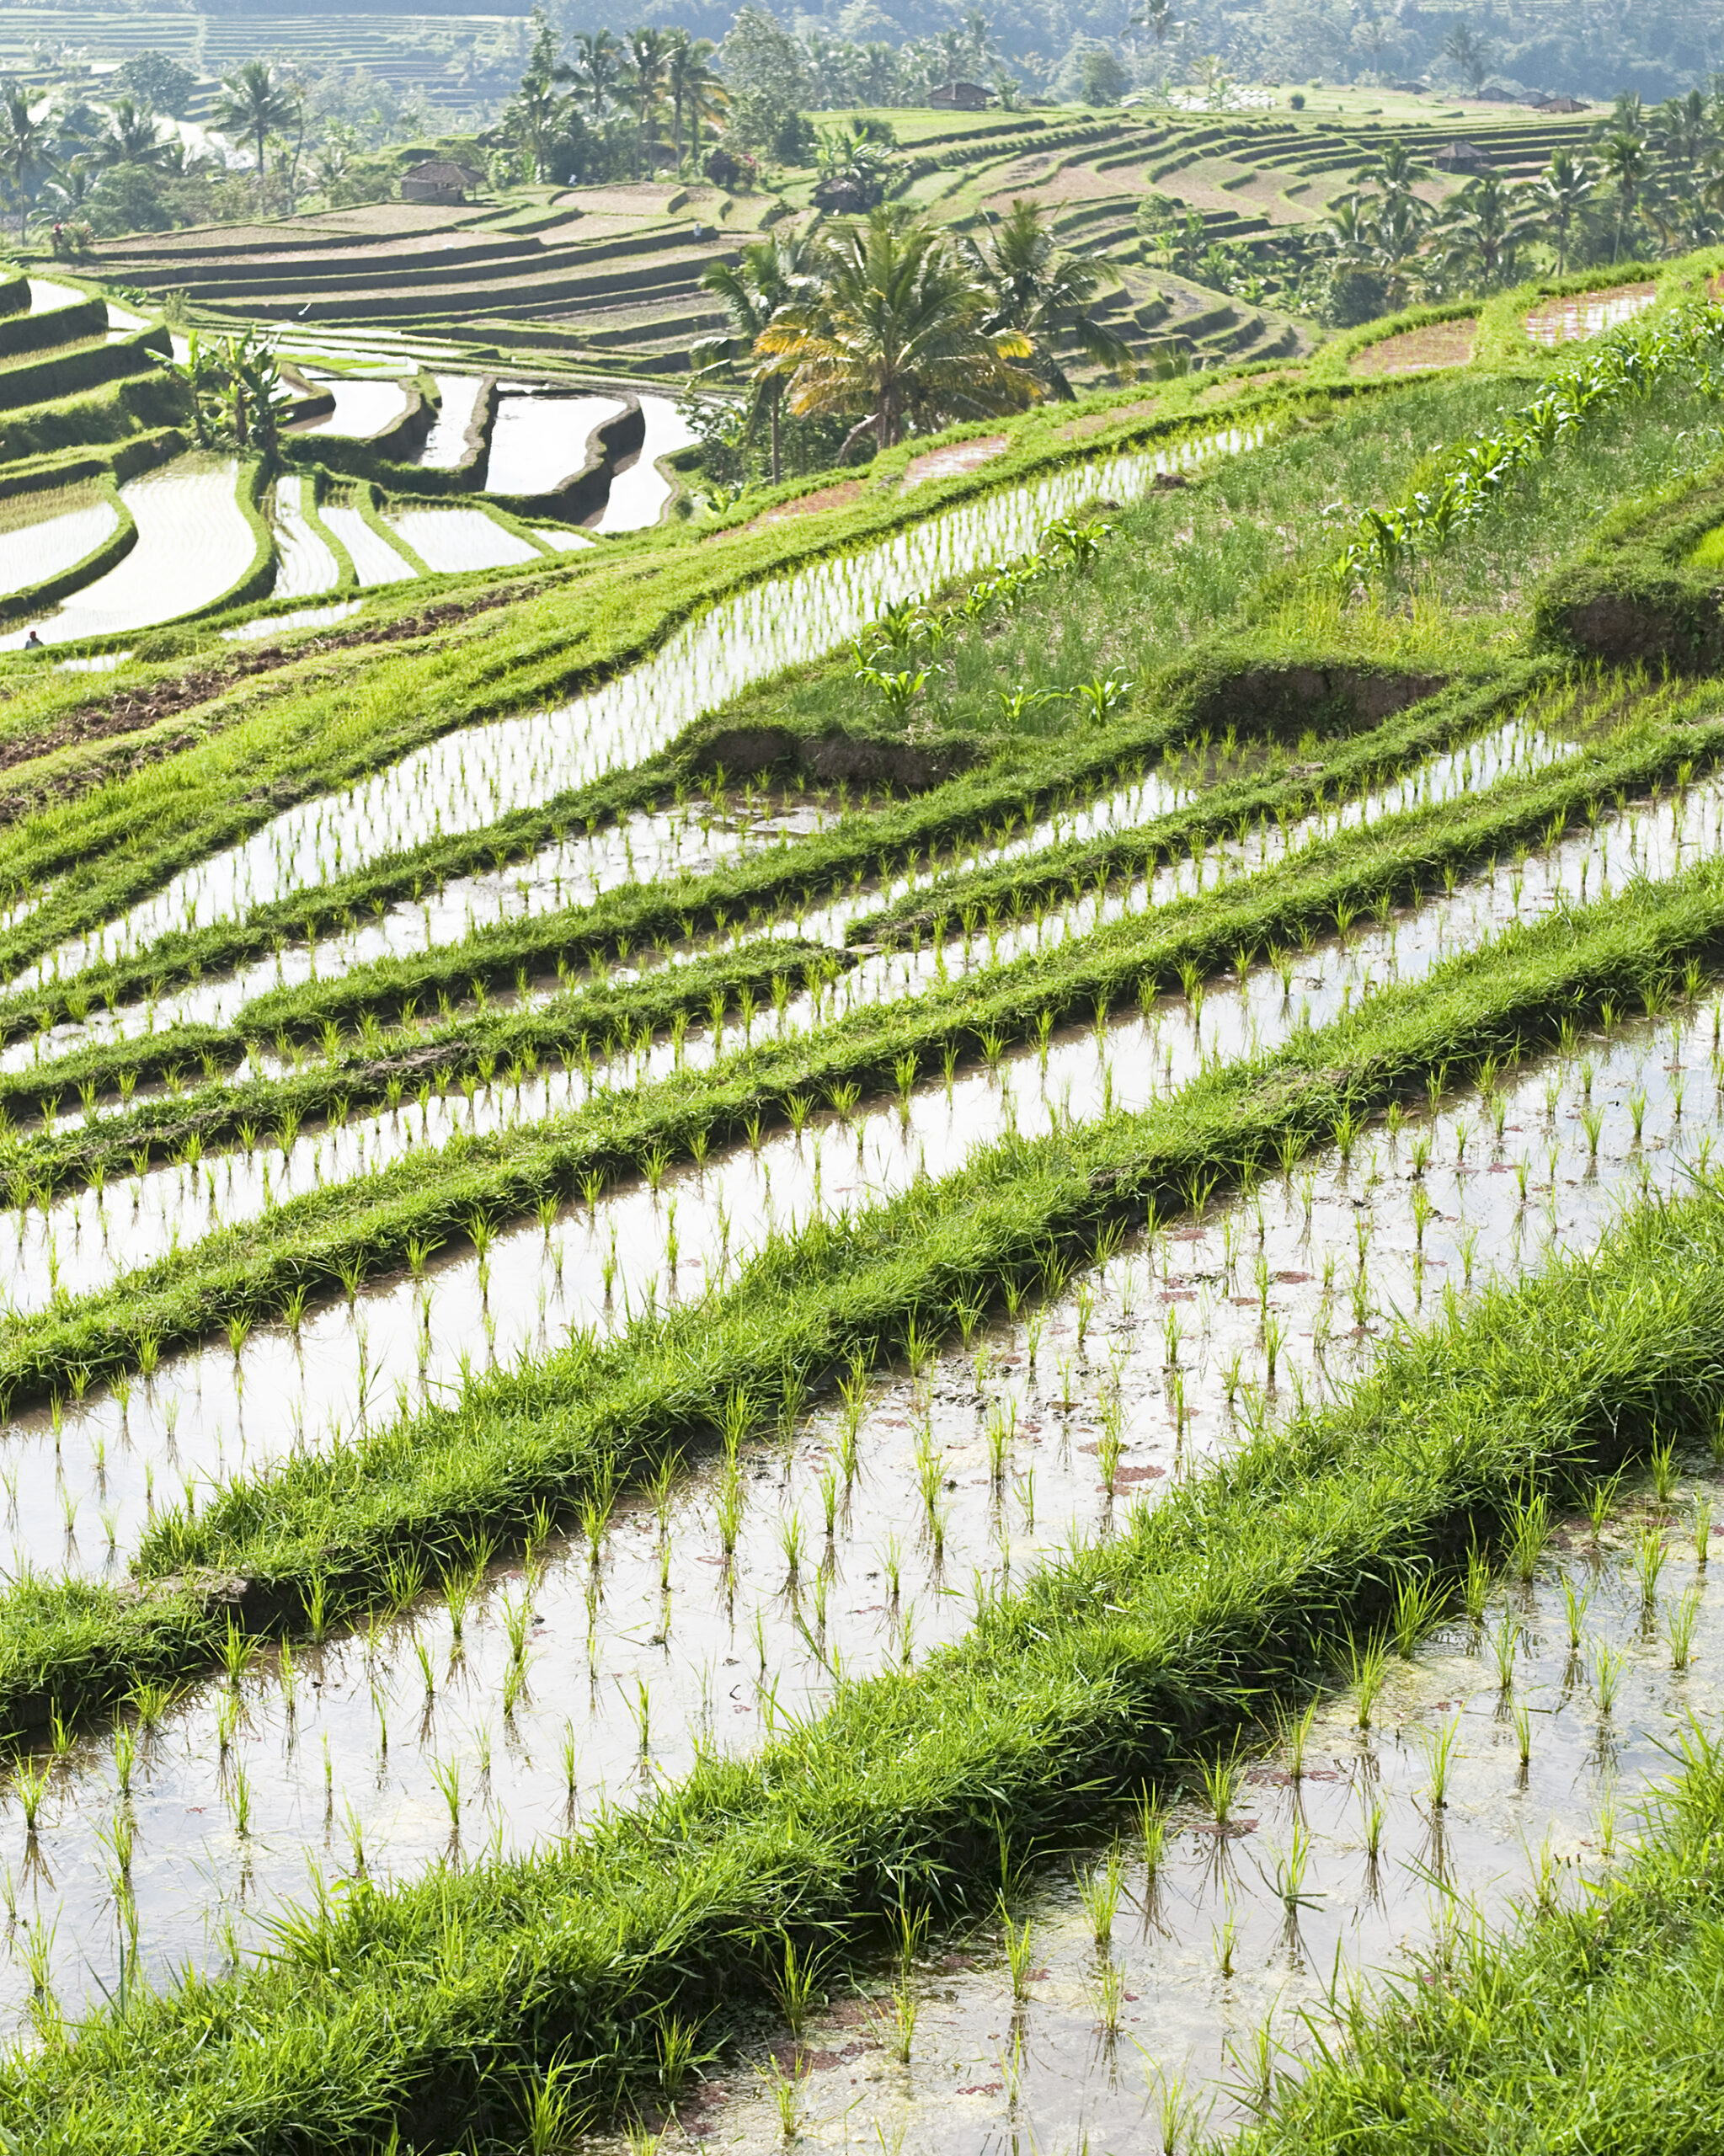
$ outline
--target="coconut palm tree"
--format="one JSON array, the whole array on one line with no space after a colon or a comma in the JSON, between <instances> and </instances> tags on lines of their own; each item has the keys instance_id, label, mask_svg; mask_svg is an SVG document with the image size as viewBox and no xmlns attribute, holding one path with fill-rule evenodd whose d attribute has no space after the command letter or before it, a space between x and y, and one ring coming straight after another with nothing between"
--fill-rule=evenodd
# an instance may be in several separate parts
<instances>
[{"instance_id":1,"label":"coconut palm tree","mask_svg":"<svg viewBox=\"0 0 1724 2156\"><path fill-rule=\"evenodd\" d=\"M1438 229L1438 255L1444 266L1478 289L1489 290L1511 279L1518 253L1529 235L1529 221L1520 209L1516 193L1497 175L1486 173L1474 179L1451 200Z\"/></svg>"},{"instance_id":2,"label":"coconut palm tree","mask_svg":"<svg viewBox=\"0 0 1724 2156\"><path fill-rule=\"evenodd\" d=\"M632 31L627 41L627 72L622 92L635 114L638 127L634 156L634 176L639 177L643 150L653 144L653 132L665 97L669 61L669 38L665 31L648 25Z\"/></svg>"},{"instance_id":3,"label":"coconut palm tree","mask_svg":"<svg viewBox=\"0 0 1724 2156\"><path fill-rule=\"evenodd\" d=\"M625 50L620 40L606 28L595 32L578 34L574 40L574 58L571 72L577 84L577 96L586 104L592 120L598 122L616 94L624 76Z\"/></svg>"},{"instance_id":4,"label":"coconut palm tree","mask_svg":"<svg viewBox=\"0 0 1724 2156\"><path fill-rule=\"evenodd\" d=\"M1383 144L1374 157L1354 174L1354 184L1379 188L1385 198L1405 197L1417 200L1412 191L1417 183L1432 178L1433 168L1419 158L1410 145L1402 139L1392 138Z\"/></svg>"},{"instance_id":5,"label":"coconut palm tree","mask_svg":"<svg viewBox=\"0 0 1724 2156\"><path fill-rule=\"evenodd\" d=\"M162 137L158 121L148 105L126 94L115 99L106 128L98 138L95 148L96 162L104 166L133 164L159 168L166 163L168 142Z\"/></svg>"},{"instance_id":6,"label":"coconut palm tree","mask_svg":"<svg viewBox=\"0 0 1724 2156\"><path fill-rule=\"evenodd\" d=\"M715 117L727 102L719 76L709 63L717 46L707 38L691 38L681 29L671 32L665 67L665 86L671 106L673 157L681 166L685 120L689 125L690 150L698 152L702 121Z\"/></svg>"},{"instance_id":7,"label":"coconut palm tree","mask_svg":"<svg viewBox=\"0 0 1724 2156\"><path fill-rule=\"evenodd\" d=\"M52 169L55 135L51 115L34 115L28 92L8 86L0 94L0 171L3 171L19 205L20 242L25 233L29 210L40 180Z\"/></svg>"},{"instance_id":8,"label":"coconut palm tree","mask_svg":"<svg viewBox=\"0 0 1724 2156\"><path fill-rule=\"evenodd\" d=\"M1565 149L1555 150L1545 170L1533 179L1529 189L1533 213L1555 239L1557 276L1566 275L1570 237L1574 224L1598 189L1600 168L1594 162Z\"/></svg>"},{"instance_id":9,"label":"coconut palm tree","mask_svg":"<svg viewBox=\"0 0 1724 2156\"><path fill-rule=\"evenodd\" d=\"M1600 145L1600 164L1615 194L1617 211L1612 260L1619 259L1624 235L1635 214L1651 166L1644 135L1627 126L1619 126L1606 134Z\"/></svg>"},{"instance_id":10,"label":"coconut palm tree","mask_svg":"<svg viewBox=\"0 0 1724 2156\"><path fill-rule=\"evenodd\" d=\"M782 476L782 408L787 379L774 359L755 357L761 335L793 301L813 296L809 275L814 243L809 235L786 231L745 248L737 264L715 260L702 273L702 286L718 301L727 318L728 334L697 344L693 355L697 372L709 376L742 366L751 389L749 423L751 430L763 412L769 424L771 478L775 484Z\"/></svg>"},{"instance_id":11,"label":"coconut palm tree","mask_svg":"<svg viewBox=\"0 0 1724 2156\"><path fill-rule=\"evenodd\" d=\"M789 382L788 403L798 415L861 415L843 442L841 456L868 431L880 451L894 446L909 428L934 428L953 419L1022 408L1040 394L1041 384L1021 363L1033 355L1029 340L1021 330L985 327L994 300L947 232L889 205L859 221L834 226L822 240L816 260L818 295L786 305L756 340L756 353L775 358Z\"/></svg>"},{"instance_id":12,"label":"coconut palm tree","mask_svg":"<svg viewBox=\"0 0 1724 2156\"><path fill-rule=\"evenodd\" d=\"M1136 360L1129 345L1092 312L1092 300L1102 289L1120 286L1120 272L1111 264L1078 256L1059 245L1038 201L1018 198L984 241L963 243L992 302L982 324L985 332L1014 331L1022 335L1031 348L1031 367L1056 399L1071 401L1076 394L1057 355L1056 347L1075 344L1092 360L1115 376L1134 372Z\"/></svg>"},{"instance_id":13,"label":"coconut palm tree","mask_svg":"<svg viewBox=\"0 0 1724 2156\"><path fill-rule=\"evenodd\" d=\"M256 180L260 199L264 181L266 144L269 137L295 125L299 116L296 103L284 78L269 62L256 59L243 63L235 74L225 79L213 115L218 128L245 137L254 144L256 152Z\"/></svg>"},{"instance_id":14,"label":"coconut palm tree","mask_svg":"<svg viewBox=\"0 0 1724 2156\"><path fill-rule=\"evenodd\" d=\"M1465 19L1449 31L1442 48L1444 56L1451 61L1475 94L1482 86L1488 71L1487 46Z\"/></svg>"}]
</instances>

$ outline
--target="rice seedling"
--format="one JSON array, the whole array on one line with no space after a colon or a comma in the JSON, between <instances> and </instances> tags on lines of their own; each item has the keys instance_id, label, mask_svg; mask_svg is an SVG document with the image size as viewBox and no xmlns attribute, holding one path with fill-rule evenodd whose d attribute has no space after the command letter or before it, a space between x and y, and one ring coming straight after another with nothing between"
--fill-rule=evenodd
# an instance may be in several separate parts
<instances>
[{"instance_id":1,"label":"rice seedling","mask_svg":"<svg viewBox=\"0 0 1724 2156\"><path fill-rule=\"evenodd\" d=\"M1689 1666L1693 1641L1700 1611L1701 1598L1700 1588L1694 1587L1680 1596L1667 1617L1667 1636L1671 1654L1672 1668L1678 1672L1685 1671Z\"/></svg>"},{"instance_id":2,"label":"rice seedling","mask_svg":"<svg viewBox=\"0 0 1724 2156\"><path fill-rule=\"evenodd\" d=\"M1657 1526L1648 1525L1637 1535L1632 1547L1632 1567L1640 1587L1642 1608L1649 1612L1656 1603L1657 1582L1668 1555L1668 1546L1663 1532Z\"/></svg>"},{"instance_id":3,"label":"rice seedling","mask_svg":"<svg viewBox=\"0 0 1724 2156\"><path fill-rule=\"evenodd\" d=\"M1118 1846L1110 1849L1100 1866L1076 1873L1081 1901L1097 1947L1106 1948L1111 1941L1114 1919L1124 1889L1125 1868Z\"/></svg>"},{"instance_id":4,"label":"rice seedling","mask_svg":"<svg viewBox=\"0 0 1724 2156\"><path fill-rule=\"evenodd\" d=\"M1010 1977L1013 2004L1021 2005L1031 1997L1030 1986L1034 1972L1033 1922L1027 1917L1021 1924L1015 1924L1003 1893L996 1904Z\"/></svg>"}]
</instances>

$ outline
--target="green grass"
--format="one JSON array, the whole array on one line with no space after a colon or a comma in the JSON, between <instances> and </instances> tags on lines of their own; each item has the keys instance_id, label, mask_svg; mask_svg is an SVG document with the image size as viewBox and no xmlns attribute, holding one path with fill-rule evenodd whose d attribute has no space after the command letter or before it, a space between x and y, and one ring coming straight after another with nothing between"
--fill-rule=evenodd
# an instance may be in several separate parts
<instances>
[{"instance_id":1,"label":"green grass","mask_svg":"<svg viewBox=\"0 0 1724 2156\"><path fill-rule=\"evenodd\" d=\"M1708 1432L1724 1397L1724 1198L1710 1184L1684 1201L1641 1208L1591 1257L1566 1261L1514 1289L1492 1288L1430 1331L1400 1334L1353 1397L1263 1439L983 1610L970 1636L907 1673L844 1684L831 1705L743 1764L707 1757L686 1780L540 1856L432 1873L392 1890L356 1881L280 1927L275 1958L240 1975L132 1995L0 2079L0 2129L45 2156L200 2156L241 2146L265 2156L313 2147L444 2146L464 2134L519 2144L525 2095L557 2059L573 2098L606 2110L664 2098L659 2033L675 2015L721 2047L766 2002L785 1948L866 1956L901 1908L953 1919L992 1900L1005 1839L1013 1861L1055 1854L1140 1787L1265 1715L1275 1700L1330 1682L1352 1639L1385 1618L1397 1581L1453 1568L1496 1535L1533 1491L1564 1492L1641 1455L1657 1438Z\"/></svg>"}]
</instances>

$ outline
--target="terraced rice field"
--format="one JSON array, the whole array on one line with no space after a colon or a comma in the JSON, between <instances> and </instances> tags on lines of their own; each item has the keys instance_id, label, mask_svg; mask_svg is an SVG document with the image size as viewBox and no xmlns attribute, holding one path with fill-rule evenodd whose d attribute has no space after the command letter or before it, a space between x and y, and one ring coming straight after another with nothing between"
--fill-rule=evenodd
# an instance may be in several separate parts
<instances>
[{"instance_id":1,"label":"terraced rice field","mask_svg":"<svg viewBox=\"0 0 1724 2156\"><path fill-rule=\"evenodd\" d=\"M752 2147L1186 2150L1204 2129L1253 2148L1367 2145L1415 2027L1456 2108L1484 2068L1438 2026L1557 1980L1561 1956L1657 1929L1665 1970L1705 1968L1721 1641L1709 1570L1724 1460L1724 707L1702 623L1670 664L1566 641L1552 595L1601 574L1592 527L1660 487L1674 551L1724 520L1706 417L1723 329L1684 302L1494 373L1475 355L1400 379L1197 386L1033 456L1015 423L895 495L874 484L793 522L589 544L557 566L479 510L275 493L289 609L243 630L328 629L304 648L202 643L106 687L40 674L14 716L20 803L0 832L0 2009L19 2046L0 2082L0 2130L58 2151L633 2151L679 2137ZM425 625L335 584L316 515L370 585L446 567L515 574L504 600ZM1363 547L1418 487L1489 467L1510 475L1444 536L1406 513L1396 553ZM1550 2015L1549 2060L1522 2090L1545 2139L1594 2041ZM1665 2022L1624 2052L1625 2100L1668 2105ZM654 439L611 509L652 521ZM127 759L50 782L106 723Z\"/></svg>"},{"instance_id":2,"label":"terraced rice field","mask_svg":"<svg viewBox=\"0 0 1724 2156\"><path fill-rule=\"evenodd\" d=\"M15 593L70 568L85 558L118 528L119 516L111 501L38 494L7 505L19 520L0 529L0 595Z\"/></svg>"},{"instance_id":3,"label":"terraced rice field","mask_svg":"<svg viewBox=\"0 0 1724 2156\"><path fill-rule=\"evenodd\" d=\"M612 398L553 396L506 384L500 394L485 474L488 492L507 496L544 494L580 472L590 459L593 430L625 409L620 400Z\"/></svg>"},{"instance_id":4,"label":"terraced rice field","mask_svg":"<svg viewBox=\"0 0 1724 2156\"><path fill-rule=\"evenodd\" d=\"M233 458L195 451L121 487L120 499L137 525L137 543L118 564L32 626L44 643L59 643L131 632L209 607L241 581L256 558L258 542L238 500L238 466ZM18 648L28 632L18 631L0 639L0 648Z\"/></svg>"}]
</instances>

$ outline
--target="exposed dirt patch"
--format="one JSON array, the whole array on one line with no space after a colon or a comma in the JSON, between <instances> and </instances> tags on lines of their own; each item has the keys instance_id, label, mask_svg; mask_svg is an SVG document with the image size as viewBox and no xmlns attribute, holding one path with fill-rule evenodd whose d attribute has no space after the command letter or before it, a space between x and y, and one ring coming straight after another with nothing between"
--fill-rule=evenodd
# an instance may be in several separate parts
<instances>
[{"instance_id":1,"label":"exposed dirt patch","mask_svg":"<svg viewBox=\"0 0 1724 2156\"><path fill-rule=\"evenodd\" d=\"M766 511L745 528L750 531L759 530L803 515L839 506L856 499L863 490L861 480L850 480L835 483Z\"/></svg>"},{"instance_id":2,"label":"exposed dirt patch","mask_svg":"<svg viewBox=\"0 0 1724 2156\"><path fill-rule=\"evenodd\" d=\"M408 640L522 598L520 586L431 605L392 623L305 640L291 649L270 644L250 648L142 691L123 691L70 712L47 730L0 744L0 772L32 763L66 748L138 734L216 698L241 681L307 659L360 647ZM129 756L120 754L0 796L0 828L51 803L77 797L115 776L130 775L194 744L200 736L184 733L150 742Z\"/></svg>"},{"instance_id":3,"label":"exposed dirt patch","mask_svg":"<svg viewBox=\"0 0 1724 2156\"><path fill-rule=\"evenodd\" d=\"M974 763L975 750L963 740L942 739L921 744L899 737L852 736L837 730L817 736L801 736L784 726L731 727L713 735L695 751L695 768L709 771L719 766L735 777L777 770L824 783L843 780L915 792L944 782Z\"/></svg>"},{"instance_id":4,"label":"exposed dirt patch","mask_svg":"<svg viewBox=\"0 0 1724 2156\"><path fill-rule=\"evenodd\" d=\"M1400 374L1425 368L1465 365L1472 356L1478 329L1477 318L1468 318L1408 330L1367 346L1352 355L1348 371L1357 376L1383 376Z\"/></svg>"},{"instance_id":5,"label":"exposed dirt patch","mask_svg":"<svg viewBox=\"0 0 1724 2156\"><path fill-rule=\"evenodd\" d=\"M928 451L910 461L904 475L903 486L905 490L921 482L963 473L975 468L995 456L1006 446L1008 438L1002 433Z\"/></svg>"},{"instance_id":6,"label":"exposed dirt patch","mask_svg":"<svg viewBox=\"0 0 1724 2156\"><path fill-rule=\"evenodd\" d=\"M1068 423L1059 430L1063 439L1072 440L1081 439L1118 424L1136 417L1150 415L1156 410L1158 400L1152 395L1134 402L1105 411L1086 414Z\"/></svg>"}]
</instances>

